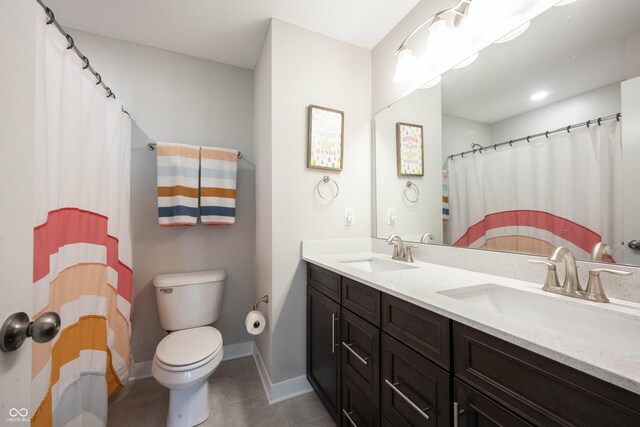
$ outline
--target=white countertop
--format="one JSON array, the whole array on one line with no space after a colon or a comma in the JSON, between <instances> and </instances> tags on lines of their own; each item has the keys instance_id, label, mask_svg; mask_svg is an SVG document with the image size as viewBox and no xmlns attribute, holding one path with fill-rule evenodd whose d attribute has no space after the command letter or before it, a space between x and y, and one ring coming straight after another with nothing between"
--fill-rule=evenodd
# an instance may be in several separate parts
<instances>
[{"instance_id":1,"label":"white countertop","mask_svg":"<svg viewBox=\"0 0 640 427\"><path fill-rule=\"evenodd\" d=\"M550 298L559 298L570 304L578 304L591 310L606 310L626 318L640 320L631 316L640 316L640 304L614 299L608 304L584 301L540 291L542 284L534 283L417 261L412 264L418 268L385 272L368 272L340 261L376 258L390 260L391 256L372 252L356 252L329 254L315 254L311 251L305 251L304 244L302 258L307 261L439 314L517 345L636 393L640 395L640 346L627 352L617 351L594 340L582 339L493 311L438 293L440 291L490 283L544 295ZM638 321L638 333L640 338L640 321Z\"/></svg>"}]
</instances>

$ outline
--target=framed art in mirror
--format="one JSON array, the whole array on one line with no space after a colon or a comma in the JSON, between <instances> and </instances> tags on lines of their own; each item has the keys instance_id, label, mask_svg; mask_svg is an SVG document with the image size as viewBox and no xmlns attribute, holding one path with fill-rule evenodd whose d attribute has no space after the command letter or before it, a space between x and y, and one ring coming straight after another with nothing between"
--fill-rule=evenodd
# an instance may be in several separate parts
<instances>
[{"instance_id":1,"label":"framed art in mirror","mask_svg":"<svg viewBox=\"0 0 640 427\"><path fill-rule=\"evenodd\" d=\"M398 176L424 176L424 156L423 129L421 125L397 122L396 125L396 141L397 163L397 172Z\"/></svg>"},{"instance_id":2,"label":"framed art in mirror","mask_svg":"<svg viewBox=\"0 0 640 427\"><path fill-rule=\"evenodd\" d=\"M344 112L339 110L312 105L308 106L308 144L307 167L335 171L342 171L343 167L343 157L344 141L343 137L344 129Z\"/></svg>"}]
</instances>

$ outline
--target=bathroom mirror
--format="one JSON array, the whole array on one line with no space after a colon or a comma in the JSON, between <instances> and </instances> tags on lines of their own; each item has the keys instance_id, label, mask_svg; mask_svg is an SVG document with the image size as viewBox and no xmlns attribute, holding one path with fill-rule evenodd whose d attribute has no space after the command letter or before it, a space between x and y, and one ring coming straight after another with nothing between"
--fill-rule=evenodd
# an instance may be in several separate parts
<instances>
[{"instance_id":1,"label":"bathroom mirror","mask_svg":"<svg viewBox=\"0 0 640 427\"><path fill-rule=\"evenodd\" d=\"M578 0L553 7L533 20L523 34L509 41L488 46L472 63L447 71L438 85L417 90L375 115L375 178L374 237L383 238L395 233L409 241L543 255L549 255L555 246L568 246L579 259L591 259L594 246L602 241L612 248L596 254L602 261L640 266L640 250L631 249L634 240L640 240L640 183L637 173L640 156L640 2L627 0ZM409 123L423 127L424 176L398 176L396 123Z\"/></svg>"}]
</instances>

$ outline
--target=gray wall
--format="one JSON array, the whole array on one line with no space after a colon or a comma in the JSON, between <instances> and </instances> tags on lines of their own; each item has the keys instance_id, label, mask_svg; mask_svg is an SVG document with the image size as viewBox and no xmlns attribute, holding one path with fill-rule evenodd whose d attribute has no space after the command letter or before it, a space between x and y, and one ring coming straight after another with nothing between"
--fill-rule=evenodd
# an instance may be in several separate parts
<instances>
[{"instance_id":1,"label":"gray wall","mask_svg":"<svg viewBox=\"0 0 640 427\"><path fill-rule=\"evenodd\" d=\"M206 226L162 228L158 225L156 195L156 156L145 147L149 140L234 148L240 149L248 160L253 159L253 71L162 50L77 31L69 30L78 46L89 58L96 69L122 102L133 118L132 191L133 268L132 349L135 363L151 360L157 344L166 334L160 326L152 280L156 274L223 268L228 272L221 317L215 325L221 331L225 345L253 340L244 327L244 314L252 308L254 293L255 225L255 170L244 161L239 162L237 216L236 224L229 226Z\"/></svg>"}]
</instances>

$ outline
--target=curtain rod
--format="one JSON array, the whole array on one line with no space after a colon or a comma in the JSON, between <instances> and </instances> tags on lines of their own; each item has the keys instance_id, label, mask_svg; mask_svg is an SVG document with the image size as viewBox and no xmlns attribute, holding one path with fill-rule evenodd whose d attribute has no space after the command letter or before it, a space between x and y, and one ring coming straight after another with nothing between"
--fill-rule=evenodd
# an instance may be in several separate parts
<instances>
[{"instance_id":1,"label":"curtain rod","mask_svg":"<svg viewBox=\"0 0 640 427\"><path fill-rule=\"evenodd\" d=\"M147 145L147 147L149 151L153 151L156 149L157 145L157 143L155 142L148 142ZM242 159L246 161L248 163L255 167L255 164L243 157L243 155L241 151L238 151L237 157L239 158L237 159Z\"/></svg>"},{"instance_id":2,"label":"curtain rod","mask_svg":"<svg viewBox=\"0 0 640 427\"><path fill-rule=\"evenodd\" d=\"M600 126L602 122L615 119L619 122L622 116L621 112L607 116L571 125L553 130L540 133L521 138L482 147L478 144L471 144L480 146L482 148L472 148L474 149L447 156L452 160L457 156L464 157L465 154L474 154L477 152L481 153L485 150L493 148L495 151L499 147L508 144L513 147L513 143L525 141L529 142L533 139L543 137L549 138L550 135L556 134L562 132L566 132L570 133L571 130L582 127L590 127L592 123Z\"/></svg>"},{"instance_id":3,"label":"curtain rod","mask_svg":"<svg viewBox=\"0 0 640 427\"><path fill-rule=\"evenodd\" d=\"M112 97L116 99L115 93L104 82L101 76L90 64L89 60L77 47L71 35L67 33L55 18L54 12L44 4L42 0L35 0L44 10L47 16L46 24L48 25L53 24L66 39L68 44L66 49L72 49L83 62L83 69L88 69L97 79L96 85L101 85L105 90L107 94L107 98ZM131 116L121 105L122 112L126 114L131 118Z\"/></svg>"}]
</instances>

